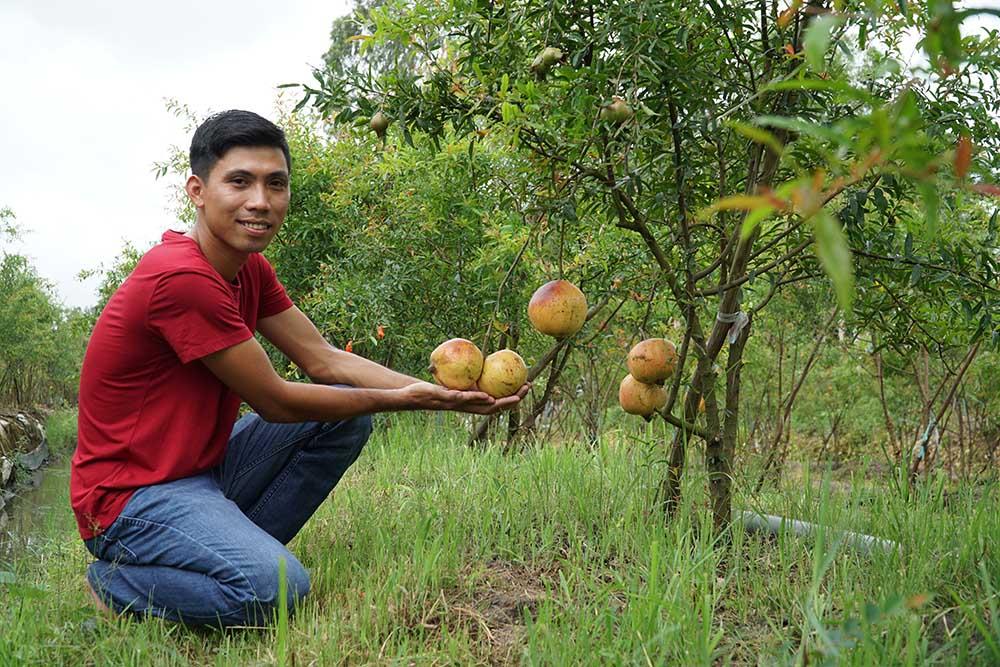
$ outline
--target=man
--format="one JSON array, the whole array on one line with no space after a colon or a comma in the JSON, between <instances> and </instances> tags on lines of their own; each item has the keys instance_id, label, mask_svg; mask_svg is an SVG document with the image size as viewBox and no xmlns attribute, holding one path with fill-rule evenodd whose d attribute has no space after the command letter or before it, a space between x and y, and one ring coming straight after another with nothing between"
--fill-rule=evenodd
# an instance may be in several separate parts
<instances>
[{"instance_id":1,"label":"man","mask_svg":"<svg viewBox=\"0 0 1000 667\"><path fill-rule=\"evenodd\" d=\"M96 323L82 366L79 403L78 446L72 461L71 500L86 547L98 559L88 567L88 581L98 606L194 624L259 625L269 621L278 602L280 560L285 560L289 608L309 592L308 572L285 547L356 459L370 434L372 412L420 409L451 410L488 414L511 407L525 395L527 384L516 395L498 401L479 391L454 391L410 377L330 346L288 296L261 253L280 230L289 204L291 159L283 131L265 119L247 111L228 111L209 118L195 131L190 150L191 171L185 190L198 211L196 223L187 234L168 230L111 298ZM252 333L258 330L311 378L313 384L286 382L278 376ZM255 410L234 424L241 398Z\"/></svg>"}]
</instances>

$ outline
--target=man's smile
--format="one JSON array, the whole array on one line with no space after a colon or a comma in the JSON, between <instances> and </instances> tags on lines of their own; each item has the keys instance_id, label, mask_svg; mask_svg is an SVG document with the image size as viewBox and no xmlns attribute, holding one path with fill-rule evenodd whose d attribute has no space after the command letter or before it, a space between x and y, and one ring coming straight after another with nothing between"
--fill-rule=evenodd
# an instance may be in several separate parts
<instances>
[{"instance_id":1,"label":"man's smile","mask_svg":"<svg viewBox=\"0 0 1000 667\"><path fill-rule=\"evenodd\" d=\"M249 230L260 232L264 232L268 230L273 226L270 223L257 221L245 220L237 220L238 224L242 225Z\"/></svg>"}]
</instances>

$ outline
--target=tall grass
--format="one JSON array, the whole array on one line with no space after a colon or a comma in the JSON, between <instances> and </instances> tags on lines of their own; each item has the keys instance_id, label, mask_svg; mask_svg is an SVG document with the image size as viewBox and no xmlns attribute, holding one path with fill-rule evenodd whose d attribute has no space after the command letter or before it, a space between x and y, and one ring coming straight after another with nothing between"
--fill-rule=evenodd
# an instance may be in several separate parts
<instances>
[{"instance_id":1,"label":"tall grass","mask_svg":"<svg viewBox=\"0 0 1000 667\"><path fill-rule=\"evenodd\" d=\"M1000 580L1000 518L995 487L955 488L941 480L925 485L906 501L881 480L805 476L757 497L736 495L737 506L873 534L899 542L899 550L861 555L839 542L835 531L822 531L808 541L785 533L769 539L746 533L738 524L723 541L712 536L710 514L694 457L679 517L666 525L652 503L663 465L658 426L637 434L609 436L592 448L567 444L534 447L514 455L464 448L464 433L415 418L394 418L392 429L377 431L364 454L290 547L312 573L312 592L292 618L264 631L212 632L126 618L93 624L82 573L89 558L76 536L67 502L61 503L34 546L0 568L14 573L15 583L0 587L0 664L211 664L215 665L290 664L691 664L999 664L997 585Z\"/></svg>"}]
</instances>

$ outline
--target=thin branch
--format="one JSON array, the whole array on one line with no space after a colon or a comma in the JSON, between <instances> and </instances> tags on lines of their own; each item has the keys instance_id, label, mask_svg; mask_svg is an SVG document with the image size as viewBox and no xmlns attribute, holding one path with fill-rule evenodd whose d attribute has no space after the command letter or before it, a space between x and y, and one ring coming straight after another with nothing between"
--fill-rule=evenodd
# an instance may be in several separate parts
<instances>
[{"instance_id":1,"label":"thin branch","mask_svg":"<svg viewBox=\"0 0 1000 667\"><path fill-rule=\"evenodd\" d=\"M760 267L755 268L738 279L733 280L726 284L698 291L695 296L705 297L721 293L735 287L739 286L765 272L791 259L802 252L812 243L812 239L810 238L778 258Z\"/></svg>"},{"instance_id":2,"label":"thin branch","mask_svg":"<svg viewBox=\"0 0 1000 667\"><path fill-rule=\"evenodd\" d=\"M1000 292L998 287L991 285L972 276L942 265L921 261L907 257L891 256L882 255L859 249L851 248L852 254L876 260L894 263L901 263L913 266L919 266L947 273L969 281L985 289L995 292Z\"/></svg>"}]
</instances>

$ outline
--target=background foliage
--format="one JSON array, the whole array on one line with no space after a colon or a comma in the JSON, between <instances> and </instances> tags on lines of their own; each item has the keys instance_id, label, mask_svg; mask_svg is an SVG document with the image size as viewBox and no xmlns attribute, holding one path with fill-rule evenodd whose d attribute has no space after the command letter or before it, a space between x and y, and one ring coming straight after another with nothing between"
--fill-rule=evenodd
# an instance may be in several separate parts
<instances>
[{"instance_id":1,"label":"background foliage","mask_svg":"<svg viewBox=\"0 0 1000 667\"><path fill-rule=\"evenodd\" d=\"M39 276L27 256L10 251L10 245L22 233L11 210L4 208L0 210L0 302L0 406L14 407L59 404L76 401L78 375L87 329L83 313L63 307L51 284Z\"/></svg>"}]
</instances>

